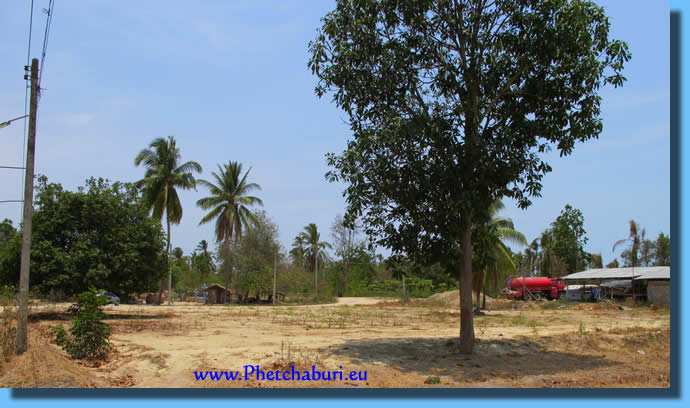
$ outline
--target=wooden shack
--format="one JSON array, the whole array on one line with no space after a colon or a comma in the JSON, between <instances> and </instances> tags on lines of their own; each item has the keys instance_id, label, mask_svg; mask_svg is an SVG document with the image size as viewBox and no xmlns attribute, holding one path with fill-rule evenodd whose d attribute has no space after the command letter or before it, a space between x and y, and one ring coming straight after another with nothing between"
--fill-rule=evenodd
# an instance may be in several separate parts
<instances>
[{"instance_id":1,"label":"wooden shack","mask_svg":"<svg viewBox=\"0 0 690 408\"><path fill-rule=\"evenodd\" d=\"M216 284L210 284L206 289L207 298L206 303L209 304L220 304L224 303L224 299L223 294L226 290L223 286ZM231 294L230 290L227 290L227 302L231 302Z\"/></svg>"}]
</instances>

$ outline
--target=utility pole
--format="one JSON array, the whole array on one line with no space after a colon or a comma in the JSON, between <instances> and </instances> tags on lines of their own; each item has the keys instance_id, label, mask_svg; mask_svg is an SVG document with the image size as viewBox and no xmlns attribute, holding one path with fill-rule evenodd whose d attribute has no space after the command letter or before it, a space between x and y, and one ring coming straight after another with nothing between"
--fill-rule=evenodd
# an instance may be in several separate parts
<instances>
[{"instance_id":1,"label":"utility pole","mask_svg":"<svg viewBox=\"0 0 690 408\"><path fill-rule=\"evenodd\" d=\"M316 247L315 256L315 265L314 280L315 278L314 285L314 289L315 297L319 296L318 295L318 246Z\"/></svg>"},{"instance_id":2,"label":"utility pole","mask_svg":"<svg viewBox=\"0 0 690 408\"><path fill-rule=\"evenodd\" d=\"M273 304L274 306L276 303L276 289L277 269L277 251L275 255L274 253L274 270L273 289L273 294L272 298Z\"/></svg>"},{"instance_id":3,"label":"utility pole","mask_svg":"<svg viewBox=\"0 0 690 408\"><path fill-rule=\"evenodd\" d=\"M402 286L403 298L406 298L406 292L405 279L405 275L403 272L402 277Z\"/></svg>"},{"instance_id":4,"label":"utility pole","mask_svg":"<svg viewBox=\"0 0 690 408\"><path fill-rule=\"evenodd\" d=\"M30 79L31 87L29 123L29 131L28 135L23 208L22 238L20 272L19 293L18 298L19 302L16 338L16 354L23 354L27 349L27 332L29 293L30 259L32 224L32 211L34 176L34 159L36 128L38 93L38 59L34 58L31 63Z\"/></svg>"}]
</instances>

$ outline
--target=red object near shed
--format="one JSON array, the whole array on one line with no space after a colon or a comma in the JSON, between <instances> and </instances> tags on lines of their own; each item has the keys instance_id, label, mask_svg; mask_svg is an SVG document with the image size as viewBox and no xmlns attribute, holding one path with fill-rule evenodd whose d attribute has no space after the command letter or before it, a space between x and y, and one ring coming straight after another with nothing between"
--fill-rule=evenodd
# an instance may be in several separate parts
<instances>
[{"instance_id":1,"label":"red object near shed","mask_svg":"<svg viewBox=\"0 0 690 408\"><path fill-rule=\"evenodd\" d=\"M563 280L558 278L538 277L517 277L509 280L509 284L503 293L504 297L516 299L521 299L528 300L535 297L538 300L542 298L546 298L550 300L565 296L566 284Z\"/></svg>"}]
</instances>

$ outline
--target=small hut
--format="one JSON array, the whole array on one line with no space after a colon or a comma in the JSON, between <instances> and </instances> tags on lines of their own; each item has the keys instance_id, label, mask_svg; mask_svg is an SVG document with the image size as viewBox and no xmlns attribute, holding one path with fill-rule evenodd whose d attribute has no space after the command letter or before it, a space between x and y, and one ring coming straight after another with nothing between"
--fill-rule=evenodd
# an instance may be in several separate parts
<instances>
[{"instance_id":1,"label":"small hut","mask_svg":"<svg viewBox=\"0 0 690 408\"><path fill-rule=\"evenodd\" d=\"M216 284L211 284L206 288L207 298L206 304L223 304L224 300L223 293L227 291L227 301L230 302L231 298L231 294L230 290L226 290L223 286Z\"/></svg>"}]
</instances>

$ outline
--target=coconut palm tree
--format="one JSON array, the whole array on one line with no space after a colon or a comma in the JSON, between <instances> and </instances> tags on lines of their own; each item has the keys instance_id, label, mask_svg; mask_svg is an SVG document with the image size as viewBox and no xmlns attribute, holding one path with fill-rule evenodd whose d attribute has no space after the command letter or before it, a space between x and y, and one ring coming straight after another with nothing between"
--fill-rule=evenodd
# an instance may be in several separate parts
<instances>
[{"instance_id":1,"label":"coconut palm tree","mask_svg":"<svg viewBox=\"0 0 690 408\"><path fill-rule=\"evenodd\" d=\"M510 218L498 217L497 213L505 207L501 200L496 200L488 209L489 221L483 226L479 226L480 235L475 242L484 246L483 250L478 252L481 258L476 265L475 287L476 295L476 313L480 313L480 293L487 284L497 288L499 283L505 280L508 274L513 274L517 272L510 251L504 243L509 242L520 245L527 246L527 241L523 234L515 230L514 224Z\"/></svg>"},{"instance_id":2,"label":"coconut palm tree","mask_svg":"<svg viewBox=\"0 0 690 408\"><path fill-rule=\"evenodd\" d=\"M635 287L632 281L634 276L634 268L639 265L640 256L639 256L641 245L645 238L646 231L637 224L634 220L629 220L629 234L628 238L617 241L613 246L612 253L619 245L628 241L630 242L629 255L632 268L631 277L631 284L633 292L633 302L635 299Z\"/></svg>"},{"instance_id":3,"label":"coconut palm tree","mask_svg":"<svg viewBox=\"0 0 690 408\"><path fill-rule=\"evenodd\" d=\"M316 224L311 223L304 227L304 231L299 234L295 242L302 242L305 246L304 256L307 262L306 262L314 272L314 292L315 296L318 296L318 265L326 262L329 258L326 252L324 251L326 248L330 249L333 247L327 242L320 242L320 235Z\"/></svg>"},{"instance_id":4,"label":"coconut palm tree","mask_svg":"<svg viewBox=\"0 0 690 408\"><path fill-rule=\"evenodd\" d=\"M300 233L293 241L292 248L289 253L292 260L293 264L301 266L304 266L305 262L305 247L306 243L303 237Z\"/></svg>"},{"instance_id":5,"label":"coconut palm tree","mask_svg":"<svg viewBox=\"0 0 690 408\"><path fill-rule=\"evenodd\" d=\"M520 275L526 276L530 276L534 275L536 269L538 269L539 263L540 254L539 245L539 238L534 239L524 251L522 269L519 271Z\"/></svg>"},{"instance_id":6,"label":"coconut palm tree","mask_svg":"<svg viewBox=\"0 0 690 408\"><path fill-rule=\"evenodd\" d=\"M213 261L212 257L208 250L208 242L205 240L201 240L196 249L198 252L199 269L200 269L202 279L205 279L208 274L215 271L216 266Z\"/></svg>"},{"instance_id":7,"label":"coconut palm tree","mask_svg":"<svg viewBox=\"0 0 690 408\"><path fill-rule=\"evenodd\" d=\"M639 224L638 224L633 220L629 220L629 234L628 238L617 241L614 245L612 251L614 251L620 245L628 241L630 242L630 255L631 265L634 269L634 267L639 266L641 245L645 239L646 232L644 228L640 228Z\"/></svg>"},{"instance_id":8,"label":"coconut palm tree","mask_svg":"<svg viewBox=\"0 0 690 408\"><path fill-rule=\"evenodd\" d=\"M135 166L143 164L146 169L145 177L135 184L142 189L144 198L154 218L161 220L165 212L167 228L167 252L170 257L171 245L171 235L170 228L171 224L179 224L183 214L182 206L176 189L196 189L196 181L193 174L202 172L202 168L196 161L190 161L180 164L181 156L174 137L169 136L167 140L162 138L155 139L147 149L143 149L135 158ZM171 304L172 282L172 271L169 267L168 274L168 303ZM160 295L162 294L163 286L161 281L158 303L160 304Z\"/></svg>"},{"instance_id":9,"label":"coconut palm tree","mask_svg":"<svg viewBox=\"0 0 690 408\"><path fill-rule=\"evenodd\" d=\"M218 165L218 173L212 172L216 184L200 179L198 183L208 188L211 195L197 201L197 205L206 210L211 210L201 219L199 226L215 219L215 227L216 239L218 243L223 243L227 252L227 257L225 279L225 297L229 286L229 282L232 270L231 258L233 245L241 239L243 231L258 223L257 216L247 207L256 205L263 206L262 200L256 197L248 195L252 190L262 190L257 183L248 183L247 178L251 168L242 175L242 164L232 161L222 166Z\"/></svg>"},{"instance_id":10,"label":"coconut palm tree","mask_svg":"<svg viewBox=\"0 0 690 408\"><path fill-rule=\"evenodd\" d=\"M541 236L539 240L542 248L539 258L539 263L538 263L541 276L552 277L561 276L566 274L567 266L563 260L559 256L555 254L553 248L555 238L550 229L546 231L542 232Z\"/></svg>"}]
</instances>

